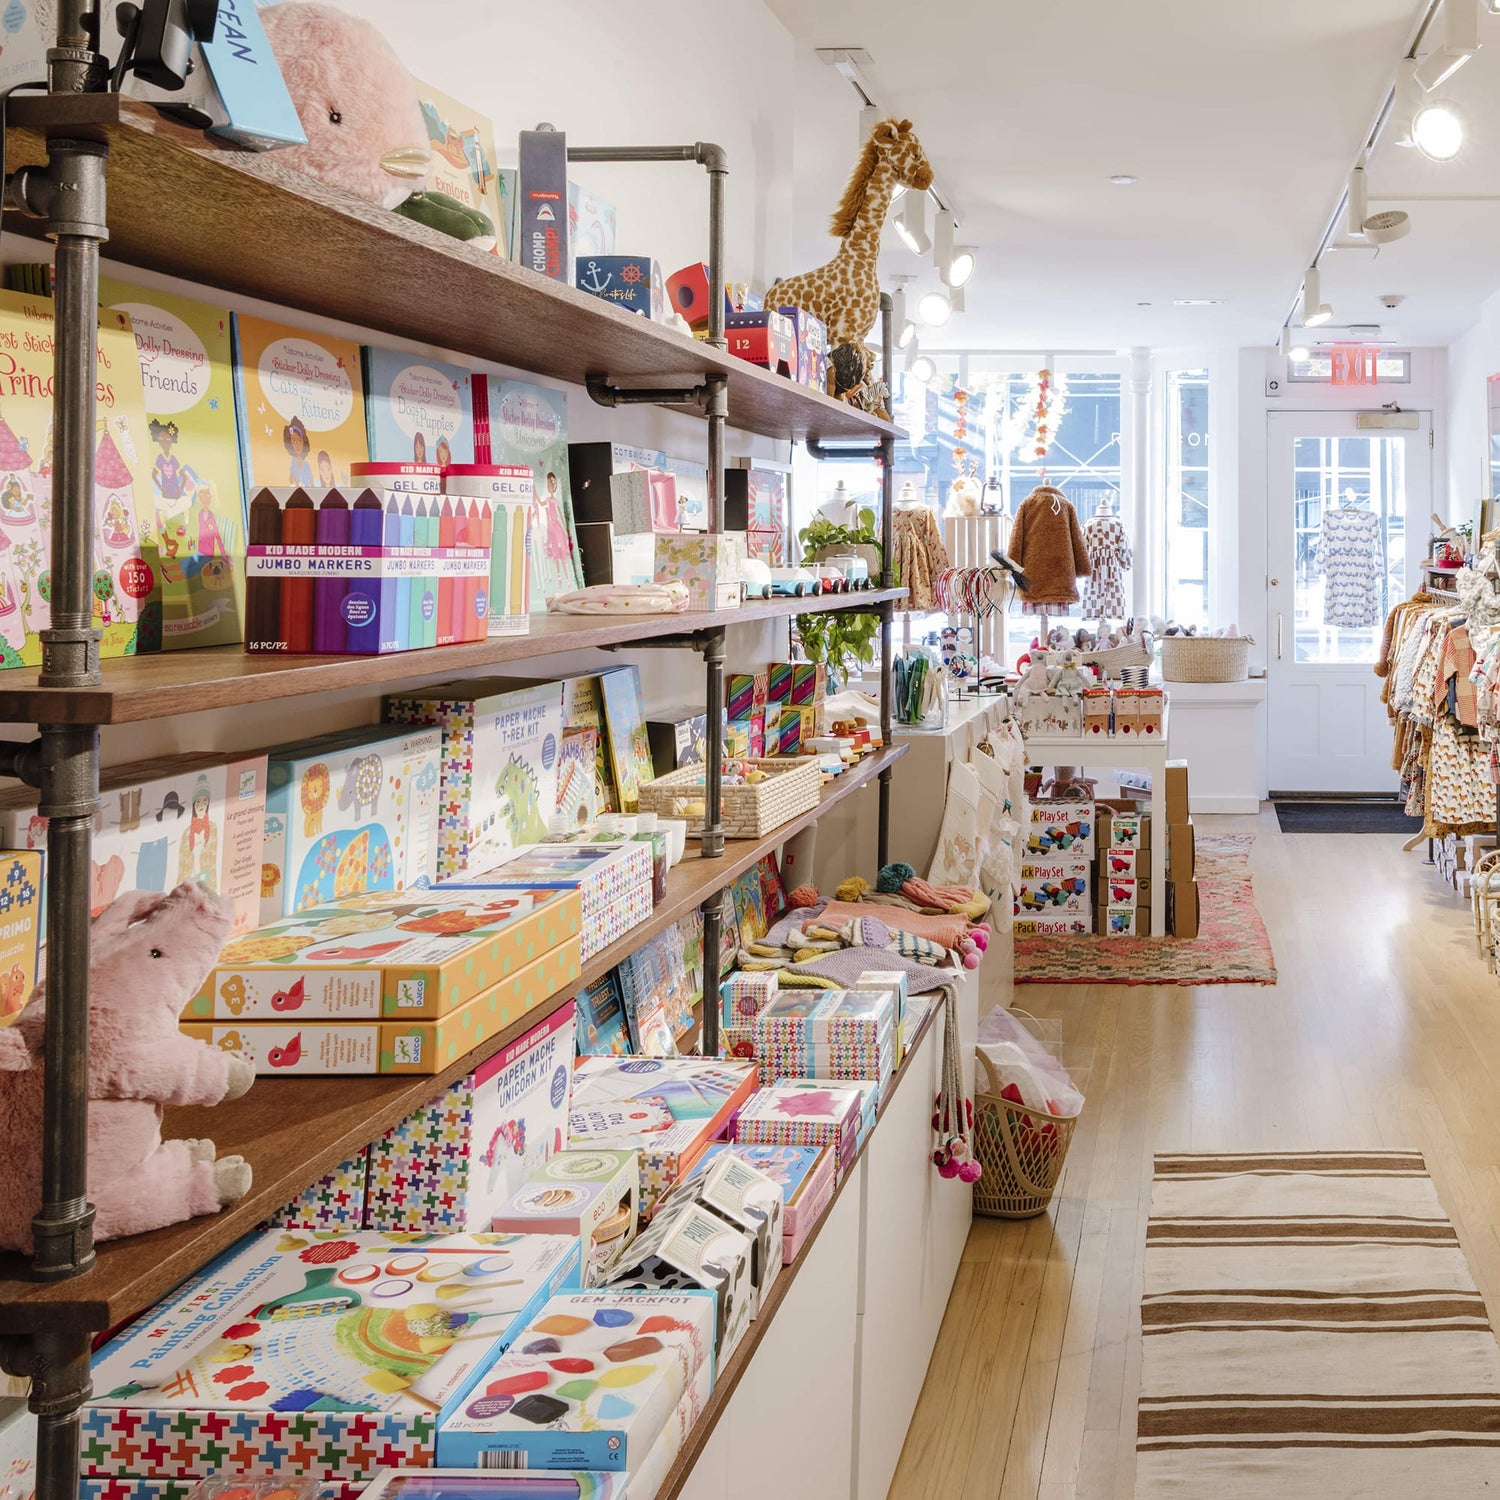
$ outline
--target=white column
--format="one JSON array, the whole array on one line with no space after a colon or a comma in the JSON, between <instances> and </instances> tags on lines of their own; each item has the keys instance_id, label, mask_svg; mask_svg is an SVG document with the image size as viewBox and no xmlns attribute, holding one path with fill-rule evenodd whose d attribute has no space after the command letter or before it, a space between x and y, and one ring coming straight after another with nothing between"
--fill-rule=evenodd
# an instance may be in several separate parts
<instances>
[{"instance_id":1,"label":"white column","mask_svg":"<svg viewBox=\"0 0 1500 1500\"><path fill-rule=\"evenodd\" d=\"M1152 382L1151 350L1142 346L1131 349L1128 416L1127 453L1123 455L1129 477L1128 513L1132 520L1134 564L1132 572L1132 608L1135 615L1150 614L1152 602L1160 598L1164 515L1151 490L1152 454L1151 392Z\"/></svg>"}]
</instances>

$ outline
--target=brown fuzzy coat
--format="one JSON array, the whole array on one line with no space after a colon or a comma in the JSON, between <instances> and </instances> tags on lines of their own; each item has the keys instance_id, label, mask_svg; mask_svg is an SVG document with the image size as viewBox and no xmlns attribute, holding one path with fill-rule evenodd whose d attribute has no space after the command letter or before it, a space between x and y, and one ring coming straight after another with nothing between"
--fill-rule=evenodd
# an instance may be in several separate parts
<instances>
[{"instance_id":1,"label":"brown fuzzy coat","mask_svg":"<svg viewBox=\"0 0 1500 1500\"><path fill-rule=\"evenodd\" d=\"M1007 551L1026 573L1031 587L1021 595L1024 602L1033 606L1072 604L1080 599L1076 580L1092 575L1086 544L1075 510L1062 491L1048 485L1036 488L1019 507L1009 538Z\"/></svg>"}]
</instances>

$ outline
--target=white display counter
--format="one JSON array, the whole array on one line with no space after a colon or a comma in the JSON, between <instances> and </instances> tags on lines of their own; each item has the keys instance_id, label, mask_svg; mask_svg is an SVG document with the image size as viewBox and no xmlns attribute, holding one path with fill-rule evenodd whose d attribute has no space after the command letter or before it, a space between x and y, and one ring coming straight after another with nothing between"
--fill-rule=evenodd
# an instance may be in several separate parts
<instances>
[{"instance_id":1,"label":"white display counter","mask_svg":"<svg viewBox=\"0 0 1500 1500\"><path fill-rule=\"evenodd\" d=\"M1190 762L1190 811L1194 814L1220 813L1256 814L1266 794L1264 764L1264 708L1267 682L1263 678L1225 684L1165 683L1171 702L1172 756Z\"/></svg>"}]
</instances>

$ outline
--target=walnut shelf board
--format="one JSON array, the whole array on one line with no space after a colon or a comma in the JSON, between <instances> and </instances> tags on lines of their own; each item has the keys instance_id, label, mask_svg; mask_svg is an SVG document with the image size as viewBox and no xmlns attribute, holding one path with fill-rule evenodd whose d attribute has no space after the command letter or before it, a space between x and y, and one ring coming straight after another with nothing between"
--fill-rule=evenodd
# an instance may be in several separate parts
<instances>
[{"instance_id":1,"label":"walnut shelf board","mask_svg":"<svg viewBox=\"0 0 1500 1500\"><path fill-rule=\"evenodd\" d=\"M257 153L216 146L200 133L164 119L147 106L112 95L64 99L19 96L10 103L6 169L46 161L44 131L103 139L111 149L107 171L108 257L130 264L576 384L595 374L621 385L691 387L707 375L730 375L728 421L735 428L785 439L877 439L898 434L894 425L578 291L314 181L282 163L277 152ZM11 213L5 226L40 235L41 222ZM687 164L655 171L701 171Z\"/></svg>"},{"instance_id":2,"label":"walnut shelf board","mask_svg":"<svg viewBox=\"0 0 1500 1500\"><path fill-rule=\"evenodd\" d=\"M221 1155L240 1153L252 1164L255 1181L250 1195L222 1213L99 1246L95 1269L83 1277L45 1286L28 1280L21 1257L0 1253L0 1334L23 1333L64 1321L97 1332L112 1328L150 1306L329 1171L527 1031L645 942L699 905L829 808L871 782L906 751L903 745L872 754L825 788L820 806L756 840L728 840L723 859L705 860L690 854L669 873L667 896L646 921L584 965L580 978L442 1072L433 1076L260 1079L244 1097L212 1109L169 1110L164 1127L167 1136L214 1139Z\"/></svg>"},{"instance_id":3,"label":"walnut shelf board","mask_svg":"<svg viewBox=\"0 0 1500 1500\"><path fill-rule=\"evenodd\" d=\"M682 635L810 613L839 610L873 612L883 603L904 598L904 589L746 602L740 609L663 615L602 616L538 615L528 635L490 638L482 642L376 656L294 656L249 654L232 645L124 658L103 663L102 686L78 689L38 688L30 668L0 672L0 722L91 724L120 724L353 688L384 690L471 675L476 671L583 649L624 647L662 637Z\"/></svg>"}]
</instances>

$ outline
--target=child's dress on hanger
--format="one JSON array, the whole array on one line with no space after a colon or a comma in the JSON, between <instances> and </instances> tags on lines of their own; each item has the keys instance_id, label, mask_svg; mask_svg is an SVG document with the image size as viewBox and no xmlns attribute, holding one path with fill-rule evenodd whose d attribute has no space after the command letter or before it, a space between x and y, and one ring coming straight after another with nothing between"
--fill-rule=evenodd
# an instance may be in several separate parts
<instances>
[{"instance_id":1,"label":"child's dress on hanger","mask_svg":"<svg viewBox=\"0 0 1500 1500\"><path fill-rule=\"evenodd\" d=\"M951 567L951 562L934 514L924 503L906 509L896 509L893 514L893 559L898 585L908 590L908 598L897 607L913 612L934 612L938 607L933 585L937 574Z\"/></svg>"},{"instance_id":2,"label":"child's dress on hanger","mask_svg":"<svg viewBox=\"0 0 1500 1500\"><path fill-rule=\"evenodd\" d=\"M1124 574L1133 565L1132 551L1123 524L1116 515L1100 513L1092 517L1082 530L1092 574L1083 585L1081 614L1084 619L1120 618L1125 617Z\"/></svg>"},{"instance_id":3,"label":"child's dress on hanger","mask_svg":"<svg viewBox=\"0 0 1500 1500\"><path fill-rule=\"evenodd\" d=\"M1324 625L1343 628L1368 628L1379 624L1382 616L1381 574L1383 565L1380 518L1371 509L1341 504L1325 511L1321 527L1318 554L1325 576Z\"/></svg>"}]
</instances>

